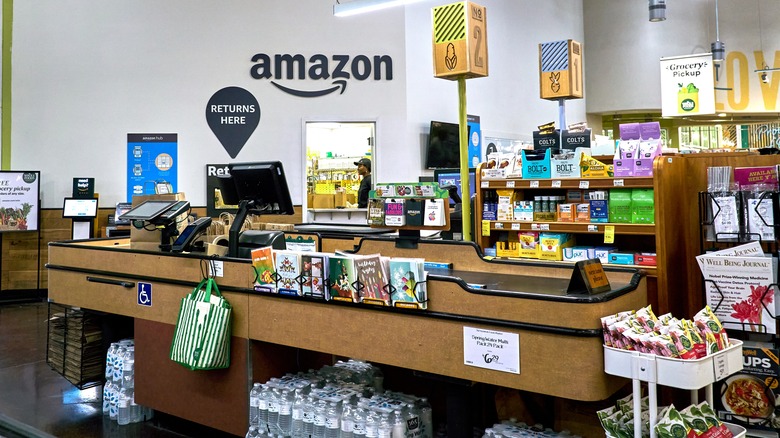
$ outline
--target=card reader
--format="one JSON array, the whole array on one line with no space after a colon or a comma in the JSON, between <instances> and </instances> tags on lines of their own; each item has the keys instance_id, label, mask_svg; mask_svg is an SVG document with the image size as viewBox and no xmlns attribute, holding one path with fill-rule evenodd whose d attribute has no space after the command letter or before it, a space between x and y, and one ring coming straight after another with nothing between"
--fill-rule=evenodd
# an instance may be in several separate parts
<instances>
[{"instance_id":1,"label":"card reader","mask_svg":"<svg viewBox=\"0 0 780 438\"><path fill-rule=\"evenodd\" d=\"M186 228L181 233L171 247L172 252L176 252L191 251L192 245L197 237L208 229L212 221L211 217L202 217L188 224Z\"/></svg>"}]
</instances>

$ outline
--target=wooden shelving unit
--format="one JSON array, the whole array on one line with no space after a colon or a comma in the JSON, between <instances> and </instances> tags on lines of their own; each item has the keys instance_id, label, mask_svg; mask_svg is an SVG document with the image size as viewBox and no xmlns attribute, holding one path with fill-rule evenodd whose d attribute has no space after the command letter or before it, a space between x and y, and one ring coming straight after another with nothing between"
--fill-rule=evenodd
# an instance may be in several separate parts
<instances>
[{"instance_id":1,"label":"wooden shelving unit","mask_svg":"<svg viewBox=\"0 0 780 438\"><path fill-rule=\"evenodd\" d=\"M657 254L658 266L638 266L648 274L648 301L658 312L681 311L684 300L678 295L687 278L687 263L685 259L686 234L681 215L685 214L686 169L684 156L661 156L654 163L654 175L649 177L529 179L512 178L497 180L482 180L477 169L477 191L473 216L477 223L475 241L482 248L492 246L498 233L508 231L541 231L562 232L585 236L592 240L605 233L605 226L613 226L618 248L626 244L626 249ZM508 189L522 191L526 198L535 191L540 190L548 193L560 190L561 195L568 189L589 190L627 188L653 188L654 192L656 217L654 225L618 223L547 222L490 221L490 235L483 235L481 225L483 198L485 190ZM695 203L690 205L690 210L695 213ZM552 262L567 265L571 262Z\"/></svg>"}]
</instances>

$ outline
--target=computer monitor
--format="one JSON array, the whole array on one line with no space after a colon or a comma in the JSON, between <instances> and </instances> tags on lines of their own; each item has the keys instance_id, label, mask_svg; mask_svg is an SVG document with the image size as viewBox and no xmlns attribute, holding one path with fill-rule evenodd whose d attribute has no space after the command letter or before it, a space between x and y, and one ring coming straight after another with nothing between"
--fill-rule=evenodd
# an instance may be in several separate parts
<instances>
[{"instance_id":1,"label":"computer monitor","mask_svg":"<svg viewBox=\"0 0 780 438\"><path fill-rule=\"evenodd\" d=\"M431 121L426 153L426 163L425 167L428 169L444 169L460 167L460 128L459 124L436 121ZM470 126L468 130L469 133L467 138L470 138Z\"/></svg>"},{"instance_id":2,"label":"computer monitor","mask_svg":"<svg viewBox=\"0 0 780 438\"><path fill-rule=\"evenodd\" d=\"M226 204L238 204L238 211L229 231L229 242L228 257L239 257L239 241L240 229L245 219L248 214L294 214L294 209L288 187L282 163L278 161L268 161L270 162L237 163L228 165L229 175L220 180L220 188L223 199Z\"/></svg>"},{"instance_id":3,"label":"computer monitor","mask_svg":"<svg viewBox=\"0 0 780 438\"><path fill-rule=\"evenodd\" d=\"M94 218L97 216L98 204L98 198L64 198L63 214L63 218Z\"/></svg>"},{"instance_id":4,"label":"computer monitor","mask_svg":"<svg viewBox=\"0 0 780 438\"><path fill-rule=\"evenodd\" d=\"M476 193L476 171L474 168L470 168L468 172L469 176L469 196L464 196L462 192L460 169L456 168L450 168L448 169L438 169L434 170L434 181L438 183L440 187L442 186L453 185L457 186L457 193L465 203ZM450 205L456 204L454 200L450 199Z\"/></svg>"}]
</instances>

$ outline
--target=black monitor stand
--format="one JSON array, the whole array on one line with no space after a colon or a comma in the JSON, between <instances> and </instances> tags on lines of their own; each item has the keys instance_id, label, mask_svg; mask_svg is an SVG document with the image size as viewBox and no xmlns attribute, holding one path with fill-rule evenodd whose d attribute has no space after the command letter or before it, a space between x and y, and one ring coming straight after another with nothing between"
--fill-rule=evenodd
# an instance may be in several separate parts
<instances>
[{"instance_id":1,"label":"black monitor stand","mask_svg":"<svg viewBox=\"0 0 780 438\"><path fill-rule=\"evenodd\" d=\"M240 231L246 218L249 213L259 213L260 211L256 209L256 201L252 200L241 200L239 203L235 218L229 230L228 257L238 258L239 238Z\"/></svg>"}]
</instances>

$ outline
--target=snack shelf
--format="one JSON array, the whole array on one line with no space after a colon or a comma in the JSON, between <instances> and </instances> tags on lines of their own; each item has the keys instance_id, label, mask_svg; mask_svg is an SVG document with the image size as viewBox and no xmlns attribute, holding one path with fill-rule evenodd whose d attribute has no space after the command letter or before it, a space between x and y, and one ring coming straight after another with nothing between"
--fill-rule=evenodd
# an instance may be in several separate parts
<instances>
[{"instance_id":1,"label":"snack shelf","mask_svg":"<svg viewBox=\"0 0 780 438\"><path fill-rule=\"evenodd\" d=\"M656 235L656 226L652 224L603 223L571 222L544 222L540 221L532 222L508 221L490 221L490 229L498 231L543 231L587 234L585 233L605 234L605 226L613 226L615 234L638 235Z\"/></svg>"},{"instance_id":2,"label":"snack shelf","mask_svg":"<svg viewBox=\"0 0 780 438\"><path fill-rule=\"evenodd\" d=\"M656 438L654 426L657 422L657 384L676 388L692 390L692 400L697 397L697 390L705 388L707 402L713 407L713 398L712 383L742 370L742 340L731 339L728 348L700 359L690 360L670 358L604 346L604 354L605 372L608 374L633 379L633 392L634 412L640 412L641 390L641 382L647 382L648 386L650 421L651 426L650 438ZM744 428L738 425L726 424L735 437L744 437L746 433ZM636 438L642 437L641 415L634 418L634 429Z\"/></svg>"},{"instance_id":3,"label":"snack shelf","mask_svg":"<svg viewBox=\"0 0 780 438\"><path fill-rule=\"evenodd\" d=\"M485 189L503 189L507 188L522 189L596 189L623 188L653 188L653 177L618 177L616 178L565 178L543 179L529 179L513 178L482 180L480 184L480 188Z\"/></svg>"}]
</instances>

